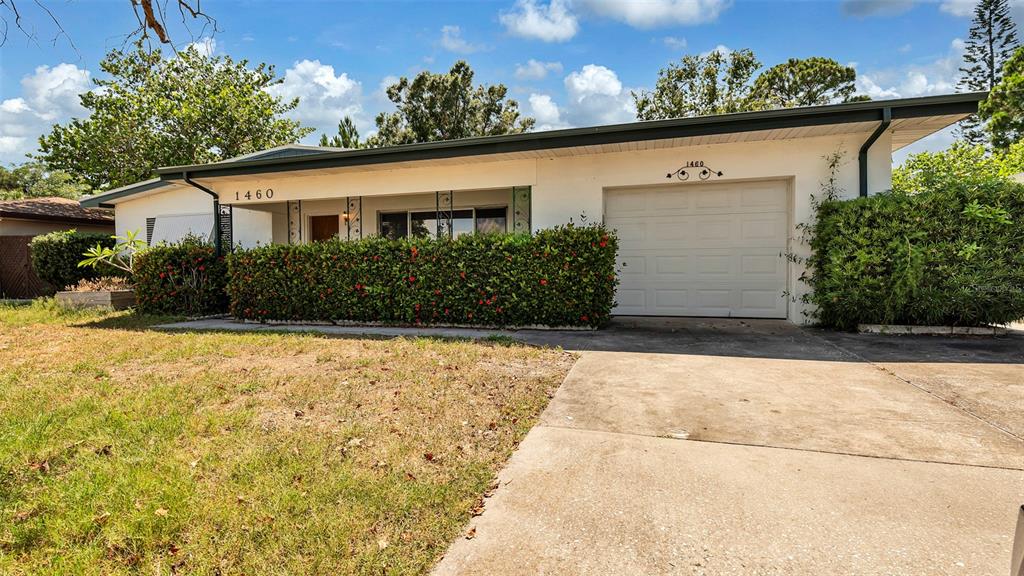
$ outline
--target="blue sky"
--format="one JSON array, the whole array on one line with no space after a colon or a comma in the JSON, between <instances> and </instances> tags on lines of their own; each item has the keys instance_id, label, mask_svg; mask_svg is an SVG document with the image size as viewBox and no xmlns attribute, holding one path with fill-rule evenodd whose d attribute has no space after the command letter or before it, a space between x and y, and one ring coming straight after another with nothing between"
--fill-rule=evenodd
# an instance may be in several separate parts
<instances>
[{"instance_id":1,"label":"blue sky","mask_svg":"<svg viewBox=\"0 0 1024 576\"><path fill-rule=\"evenodd\" d=\"M332 133L339 117L352 114L364 135L372 131L374 114L390 108L381 87L397 76L414 74L422 70L444 71L457 59L466 59L477 73L477 82L505 83L525 113L536 116L539 129L621 122L633 119L630 91L652 87L659 69L683 54L750 47L767 66L792 57L826 56L857 67L859 90L877 99L953 92L973 2L966 0L874 0L802 2L706 0L650 0L627 2L592 0L515 0L499 2L300 2L206 0L202 8L217 19L219 32L171 28L180 46L196 40L213 53L274 64L285 81L276 92L302 99L294 115L304 123ZM0 163L20 162L52 124L83 115L76 94L89 89L105 51L123 45L125 35L137 25L126 0L52 0L46 3L60 20L74 46L55 29L32 3L22 3L24 15L38 36L33 42L14 30L0 53ZM951 140L946 133L915 145L914 150L942 148ZM1018 21L1024 17L1024 0L1013 6Z\"/></svg>"}]
</instances>

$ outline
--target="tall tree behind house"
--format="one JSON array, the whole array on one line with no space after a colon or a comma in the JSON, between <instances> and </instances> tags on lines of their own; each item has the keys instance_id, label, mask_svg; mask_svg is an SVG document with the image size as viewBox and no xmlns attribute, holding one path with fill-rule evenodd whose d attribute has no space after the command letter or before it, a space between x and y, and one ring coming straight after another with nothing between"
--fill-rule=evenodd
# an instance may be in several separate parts
<instances>
[{"instance_id":1,"label":"tall tree behind house","mask_svg":"<svg viewBox=\"0 0 1024 576\"><path fill-rule=\"evenodd\" d=\"M989 91L1001 80L1004 65L1019 45L1015 25L1010 14L1009 0L980 0L975 8L974 15L964 55L964 63L960 70L962 75L957 85L958 91ZM983 121L976 114L961 122L958 136L974 145L985 144L987 140Z\"/></svg>"}]
</instances>

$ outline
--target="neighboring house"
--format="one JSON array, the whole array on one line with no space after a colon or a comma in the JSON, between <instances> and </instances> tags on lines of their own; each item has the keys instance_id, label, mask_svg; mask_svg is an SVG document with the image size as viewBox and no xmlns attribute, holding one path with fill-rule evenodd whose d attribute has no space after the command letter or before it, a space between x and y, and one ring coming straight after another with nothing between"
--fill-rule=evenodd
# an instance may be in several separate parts
<instances>
[{"instance_id":1,"label":"neighboring house","mask_svg":"<svg viewBox=\"0 0 1024 576\"><path fill-rule=\"evenodd\" d=\"M58 230L76 229L83 232L114 233L114 215L111 210L84 207L74 200L55 197L5 201L0 201L0 298L32 298L50 293L54 289L37 277L31 265L29 243L35 236Z\"/></svg>"},{"instance_id":2,"label":"neighboring house","mask_svg":"<svg viewBox=\"0 0 1024 576\"><path fill-rule=\"evenodd\" d=\"M977 93L687 118L354 150L326 150L307 147L286 147L214 164L160 168L158 178L84 199L83 206L114 206L118 231L144 229L152 242L177 239L187 232L197 232L230 245L309 242L335 237L353 239L373 235L456 235L474 232L528 232L582 219L601 220L619 232L621 278L616 314L756 317L802 319L802 265L788 256L807 250L797 240L800 225L812 218L812 199L830 177L826 156L838 151L844 155L836 177L847 198L889 190L893 152L974 113L984 94ZM220 227L213 227L216 202Z\"/></svg>"}]
</instances>

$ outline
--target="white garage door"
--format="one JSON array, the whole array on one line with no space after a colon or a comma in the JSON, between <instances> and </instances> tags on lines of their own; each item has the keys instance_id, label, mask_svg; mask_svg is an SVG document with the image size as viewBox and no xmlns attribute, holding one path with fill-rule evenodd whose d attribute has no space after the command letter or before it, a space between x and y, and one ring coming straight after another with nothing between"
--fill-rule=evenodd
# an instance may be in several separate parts
<instances>
[{"instance_id":1,"label":"white garage door","mask_svg":"<svg viewBox=\"0 0 1024 576\"><path fill-rule=\"evenodd\" d=\"M781 180L737 183L688 184L640 189L608 190L605 196L605 221L620 237L620 278L615 315L645 315L786 318L787 305L783 293L786 288L788 211L787 183Z\"/></svg>"}]
</instances>

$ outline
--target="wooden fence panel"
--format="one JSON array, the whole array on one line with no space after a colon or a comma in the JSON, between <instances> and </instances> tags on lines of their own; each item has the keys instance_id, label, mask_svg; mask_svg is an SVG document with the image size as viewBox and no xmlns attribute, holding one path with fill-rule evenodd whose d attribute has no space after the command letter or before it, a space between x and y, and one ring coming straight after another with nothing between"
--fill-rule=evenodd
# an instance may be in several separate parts
<instances>
[{"instance_id":1,"label":"wooden fence panel","mask_svg":"<svg viewBox=\"0 0 1024 576\"><path fill-rule=\"evenodd\" d=\"M31 265L31 261L29 243L33 236L0 236L0 298L33 298L55 293L53 287L39 279Z\"/></svg>"}]
</instances>

